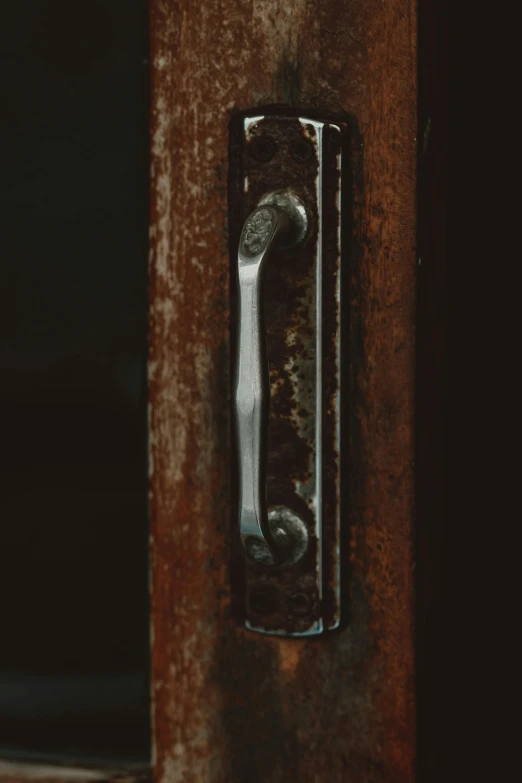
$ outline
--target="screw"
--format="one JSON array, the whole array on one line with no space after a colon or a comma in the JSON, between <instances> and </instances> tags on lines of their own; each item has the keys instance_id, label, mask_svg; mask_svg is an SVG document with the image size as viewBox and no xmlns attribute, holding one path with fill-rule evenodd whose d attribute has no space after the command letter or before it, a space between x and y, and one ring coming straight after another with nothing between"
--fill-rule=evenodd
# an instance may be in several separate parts
<instances>
[{"instance_id":1,"label":"screw","mask_svg":"<svg viewBox=\"0 0 522 783\"><path fill-rule=\"evenodd\" d=\"M312 156L314 149L312 144L306 139L301 138L293 141L290 148L291 155L296 162L301 163L307 162Z\"/></svg>"},{"instance_id":2,"label":"screw","mask_svg":"<svg viewBox=\"0 0 522 783\"><path fill-rule=\"evenodd\" d=\"M273 158L276 150L276 145L270 137L266 136L257 136L252 139L249 146L250 155L256 160L262 162L267 162Z\"/></svg>"}]
</instances>

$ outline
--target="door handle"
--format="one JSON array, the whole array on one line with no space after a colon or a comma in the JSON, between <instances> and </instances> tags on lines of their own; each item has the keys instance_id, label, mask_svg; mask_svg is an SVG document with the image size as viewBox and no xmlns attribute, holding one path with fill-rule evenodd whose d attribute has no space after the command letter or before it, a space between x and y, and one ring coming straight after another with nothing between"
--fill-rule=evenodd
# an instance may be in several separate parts
<instances>
[{"instance_id":1,"label":"door handle","mask_svg":"<svg viewBox=\"0 0 522 783\"><path fill-rule=\"evenodd\" d=\"M307 551L308 533L305 523L289 509L282 507L266 511L266 444L267 416L270 397L263 312L263 283L265 266L276 251L300 244L305 237L307 224L305 209L297 199L288 194L274 203L257 206L246 220L240 238L238 253L239 306L238 351L235 398L238 439L239 473L239 524L241 540L247 554L253 561L267 565L295 562Z\"/></svg>"},{"instance_id":2,"label":"door handle","mask_svg":"<svg viewBox=\"0 0 522 783\"><path fill-rule=\"evenodd\" d=\"M237 278L237 303L235 373L233 393L236 437L239 538L233 566L246 576L233 580L233 585L244 585L244 594L235 597L248 629L278 635L303 636L319 634L339 627L341 615L341 561L345 553L341 545L342 515L346 504L341 478L347 462L343 412L347 389L341 378L346 377L347 321L342 305L343 280L347 280L346 232L350 174L349 133L347 123L306 118L297 112L276 110L272 113L247 112L231 119L230 220Z\"/></svg>"}]
</instances>

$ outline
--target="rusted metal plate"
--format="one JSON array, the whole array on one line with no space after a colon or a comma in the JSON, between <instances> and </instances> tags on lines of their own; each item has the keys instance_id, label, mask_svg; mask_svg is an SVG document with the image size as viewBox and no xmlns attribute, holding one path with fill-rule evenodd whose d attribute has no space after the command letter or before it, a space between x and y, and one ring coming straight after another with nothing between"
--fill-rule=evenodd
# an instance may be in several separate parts
<instances>
[{"instance_id":1,"label":"rusted metal plate","mask_svg":"<svg viewBox=\"0 0 522 783\"><path fill-rule=\"evenodd\" d=\"M244 568L247 561L245 614L247 627L255 630L290 635L317 634L337 627L340 623L341 383L341 174L349 175L348 136L344 119L327 122L302 116L300 111L272 113L269 108L234 117L231 129L231 147L237 146L241 165L230 171L230 197L237 200L230 212L241 224L231 224L232 264L237 254L237 241L246 216L269 194L290 190L305 207L310 227L304 244L284 252L267 267L263 298L271 397L266 478L268 507L289 509L305 522L309 536L308 552L298 563L274 568L249 563L240 553L235 567ZM345 186L344 208L347 214L351 208L351 199ZM349 359L347 347L343 358Z\"/></svg>"},{"instance_id":2,"label":"rusted metal plate","mask_svg":"<svg viewBox=\"0 0 522 783\"><path fill-rule=\"evenodd\" d=\"M279 783L291 777L300 781L413 783L415 737L412 616L413 426L416 140L416 6L414 0L357 0L278 3L222 0L151 0L152 131L151 321L150 330L150 481L154 775L162 783ZM356 116L360 138L353 138L354 191L349 289L350 329L349 453L342 478L348 485L350 541L341 547L349 556L349 623L323 639L290 639L250 633L238 622L235 603L240 577L231 568L233 510L236 506L232 452L230 376L233 355L228 216L229 124L233 112L273 104Z\"/></svg>"}]
</instances>

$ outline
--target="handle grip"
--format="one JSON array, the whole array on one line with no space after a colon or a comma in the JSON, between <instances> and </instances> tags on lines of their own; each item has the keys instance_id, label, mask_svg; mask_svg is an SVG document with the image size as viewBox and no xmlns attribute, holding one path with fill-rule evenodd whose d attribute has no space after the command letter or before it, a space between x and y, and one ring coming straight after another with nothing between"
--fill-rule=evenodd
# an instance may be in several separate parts
<instances>
[{"instance_id":1,"label":"handle grip","mask_svg":"<svg viewBox=\"0 0 522 783\"><path fill-rule=\"evenodd\" d=\"M279 509L267 514L266 497L266 447L270 393L263 313L263 275L267 262L277 249L293 243L300 226L293 221L291 213L274 204L259 206L249 215L243 227L238 250L239 304L238 350L235 393L239 464L239 526L241 540L246 552L252 560L267 565L274 565L296 559L306 548L307 529L303 522L287 509Z\"/></svg>"}]
</instances>

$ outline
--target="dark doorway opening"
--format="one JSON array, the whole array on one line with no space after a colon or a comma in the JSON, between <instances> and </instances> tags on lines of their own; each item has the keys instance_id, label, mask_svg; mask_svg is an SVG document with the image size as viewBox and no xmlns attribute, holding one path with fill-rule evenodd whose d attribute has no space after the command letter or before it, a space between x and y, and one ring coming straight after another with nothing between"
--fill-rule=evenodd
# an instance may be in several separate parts
<instances>
[{"instance_id":1,"label":"dark doorway opening","mask_svg":"<svg viewBox=\"0 0 522 783\"><path fill-rule=\"evenodd\" d=\"M3 57L2 257L0 279L0 755L148 760L149 756L146 369L148 213L148 119L147 10L145 0L91 0L77 4L63 0L22 0L4 7L0 46Z\"/></svg>"}]
</instances>

